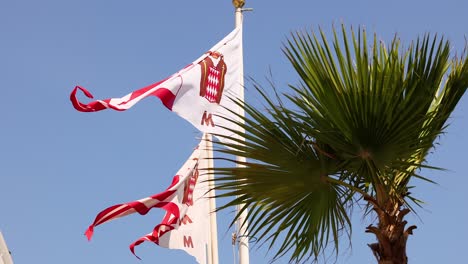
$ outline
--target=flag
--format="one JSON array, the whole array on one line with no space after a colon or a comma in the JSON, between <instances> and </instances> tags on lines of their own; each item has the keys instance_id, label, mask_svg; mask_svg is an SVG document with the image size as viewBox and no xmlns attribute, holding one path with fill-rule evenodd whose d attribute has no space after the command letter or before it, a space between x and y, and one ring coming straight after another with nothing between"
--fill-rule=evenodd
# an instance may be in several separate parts
<instances>
[{"instance_id":1,"label":"flag","mask_svg":"<svg viewBox=\"0 0 468 264\"><path fill-rule=\"evenodd\" d=\"M90 112L99 111L109 108L119 111L125 111L144 98L151 96L158 97L166 107L191 123L201 131L214 134L231 135L224 128L235 129L233 123L227 120L237 120L234 114L226 109L238 109L237 105L229 98L240 98L242 71L241 38L242 34L240 26L233 31L198 59L181 70L168 78L135 91L123 97L92 101L87 105L77 100L77 91L81 90L88 98L93 98L92 93L80 86L76 86L70 95L70 99L75 109L82 112Z\"/></svg>"},{"instance_id":2,"label":"flag","mask_svg":"<svg viewBox=\"0 0 468 264\"><path fill-rule=\"evenodd\" d=\"M209 159L208 154L213 149L208 149L206 139L202 141L182 167L173 178L172 183L165 191L136 201L115 205L104 210L97 215L94 221L88 228L85 233L89 241L93 234L95 227L111 220L131 214L136 213L143 215L147 214L152 208L160 208L165 210L166 212L160 224L155 227L152 232L142 237L130 245L130 250L135 254L134 247L146 241L153 242L161 246L172 249L181 249L185 251L196 258L199 263L207 263L207 259L211 252L210 225L210 211L208 195L209 188L207 180L209 176L207 172Z\"/></svg>"}]
</instances>

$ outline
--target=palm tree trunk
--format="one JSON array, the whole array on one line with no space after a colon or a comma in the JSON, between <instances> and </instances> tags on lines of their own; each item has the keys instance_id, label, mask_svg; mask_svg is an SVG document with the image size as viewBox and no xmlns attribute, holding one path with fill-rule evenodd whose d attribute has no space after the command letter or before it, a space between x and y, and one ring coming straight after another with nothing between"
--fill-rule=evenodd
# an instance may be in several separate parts
<instances>
[{"instance_id":1,"label":"palm tree trunk","mask_svg":"<svg viewBox=\"0 0 468 264\"><path fill-rule=\"evenodd\" d=\"M408 221L403 220L404 216L410 212L410 210L406 208L402 209L402 204L399 202L392 202L391 200L387 200L386 205L382 208L372 197L366 197L365 200L372 204L374 210L377 214L378 220L379 221L377 226L369 225L366 229L366 233L373 233L377 239L377 243L368 244L377 260L377 264L407 264L408 260L406 252L406 247L408 236L413 234L413 230L417 228L416 226L410 226L405 231L405 227Z\"/></svg>"}]
</instances>

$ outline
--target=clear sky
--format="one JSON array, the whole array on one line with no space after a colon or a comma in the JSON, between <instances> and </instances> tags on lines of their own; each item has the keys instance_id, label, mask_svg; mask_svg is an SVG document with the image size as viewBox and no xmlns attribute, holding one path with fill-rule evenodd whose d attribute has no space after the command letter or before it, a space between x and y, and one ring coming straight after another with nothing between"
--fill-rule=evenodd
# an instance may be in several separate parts
<instances>
[{"instance_id":1,"label":"clear sky","mask_svg":"<svg viewBox=\"0 0 468 264\"><path fill-rule=\"evenodd\" d=\"M127 1L0 0L0 228L17 264L28 263L60 264L105 263L194 263L194 259L181 251L164 249L150 243L144 243L136 249L142 261L135 258L128 249L129 244L152 229L161 220L162 212L153 212L144 217L134 215L96 227L94 241L87 242L83 233L99 211L111 205L141 198L164 190L170 183L173 175L186 160L201 134L187 122L165 109L156 98L146 99L127 112L106 111L95 113L80 113L74 110L69 100L69 94L77 83L87 88L98 98L118 97L167 77L195 59L232 30L234 23L233 7L230 0L174 1L143 0ZM468 2L464 0L399 0L389 1L367 0L334 0L326 1L297 0L293 1L247 1L246 6L256 9L244 15L244 51L245 75L266 84L265 78L271 70L278 88L299 80L280 50L290 31L323 27L329 36L331 25L365 26L368 32L376 32L379 39L389 42L396 32L405 44L428 32L444 35L451 40L453 54L462 52L468 31L466 16ZM419 186L412 192L427 203L423 209L418 210L419 217L408 217L409 223L419 225L408 244L409 263L460 263L465 260L468 214L468 200L465 150L468 146L468 99L465 95L450 120L451 125L428 160L432 165L448 168L446 172L422 171L440 184L434 185L423 182L414 182ZM357 208L351 248L344 245L337 263L374 263L374 259L366 244L374 241L374 237L363 232L370 220L362 220ZM229 223L233 214L231 210L219 215L220 263L233 263ZM267 264L269 257L265 249L251 250L251 263ZM247 100L255 100L255 96L247 85Z\"/></svg>"}]
</instances>

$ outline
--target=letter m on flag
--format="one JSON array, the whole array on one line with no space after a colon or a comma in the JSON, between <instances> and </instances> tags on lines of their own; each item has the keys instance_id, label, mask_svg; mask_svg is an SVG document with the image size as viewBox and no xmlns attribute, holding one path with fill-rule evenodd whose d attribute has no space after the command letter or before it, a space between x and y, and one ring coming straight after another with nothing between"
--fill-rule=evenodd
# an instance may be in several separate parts
<instances>
[{"instance_id":1,"label":"letter m on flag","mask_svg":"<svg viewBox=\"0 0 468 264\"><path fill-rule=\"evenodd\" d=\"M211 113L207 113L207 111L204 111L203 116L202 114L201 125L204 125L213 127L215 126L213 120L212 115Z\"/></svg>"},{"instance_id":2,"label":"letter m on flag","mask_svg":"<svg viewBox=\"0 0 468 264\"><path fill-rule=\"evenodd\" d=\"M184 234L183 239L184 248L185 247L189 247L194 248L193 241L191 236L185 236Z\"/></svg>"}]
</instances>

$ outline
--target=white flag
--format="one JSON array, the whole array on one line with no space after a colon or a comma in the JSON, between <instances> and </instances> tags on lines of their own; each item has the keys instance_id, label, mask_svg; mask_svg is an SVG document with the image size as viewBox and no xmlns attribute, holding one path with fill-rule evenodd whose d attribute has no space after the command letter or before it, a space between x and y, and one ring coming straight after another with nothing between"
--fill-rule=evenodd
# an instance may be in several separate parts
<instances>
[{"instance_id":1,"label":"white flag","mask_svg":"<svg viewBox=\"0 0 468 264\"><path fill-rule=\"evenodd\" d=\"M154 228L152 232L142 237L130 245L130 249L134 254L134 247L146 241L151 241L161 246L173 249L182 249L196 258L199 263L205 264L211 253L210 209L208 195L209 188L208 183L208 175L207 171L209 162L208 156L213 149L208 149L206 140L202 140L198 147L174 177L171 185L163 192L135 201L112 206L104 210L97 215L94 222L89 227L85 234L90 240L94 231L94 227L117 218L138 212L139 214L144 215L148 213L152 208L163 208L167 212L160 223Z\"/></svg>"},{"instance_id":2,"label":"white flag","mask_svg":"<svg viewBox=\"0 0 468 264\"><path fill-rule=\"evenodd\" d=\"M83 91L87 97L94 98L89 91L77 85L70 96L73 105L78 111L87 112L99 111L109 108L120 111L129 109L140 100L149 96L157 96L167 108L190 122L200 131L217 134L230 135L223 127L235 129L234 124L223 119L237 120L236 116L225 109L238 109L237 105L228 98L240 98L241 88L241 74L242 60L241 56L242 36L242 29L238 27L203 55L180 71L166 79L133 92L121 98L115 98L93 101L87 104L79 102L76 96L78 90Z\"/></svg>"},{"instance_id":3,"label":"white flag","mask_svg":"<svg viewBox=\"0 0 468 264\"><path fill-rule=\"evenodd\" d=\"M159 239L159 245L167 248L184 250L188 253L196 258L198 262L203 264L212 262L207 262L207 257L211 256L210 219L210 214L215 212L210 212L209 199L208 200L209 185L207 181L208 177L206 169L209 161L206 154L212 150L201 150L200 158L198 166L198 179L195 187L193 190L193 202L188 206L183 206L187 210L178 225L175 225L175 229L162 235Z\"/></svg>"}]
</instances>

